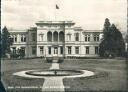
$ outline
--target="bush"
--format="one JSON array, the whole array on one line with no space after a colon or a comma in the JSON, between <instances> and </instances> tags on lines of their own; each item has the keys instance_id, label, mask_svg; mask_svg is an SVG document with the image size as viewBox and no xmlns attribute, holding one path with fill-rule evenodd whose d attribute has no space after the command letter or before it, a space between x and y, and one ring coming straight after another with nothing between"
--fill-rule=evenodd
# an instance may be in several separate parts
<instances>
[{"instance_id":1,"label":"bush","mask_svg":"<svg viewBox=\"0 0 128 92\"><path fill-rule=\"evenodd\" d=\"M64 58L62 56L60 59L59 57L58 63L62 63L64 60Z\"/></svg>"},{"instance_id":2,"label":"bush","mask_svg":"<svg viewBox=\"0 0 128 92\"><path fill-rule=\"evenodd\" d=\"M51 57L47 57L46 60L47 63L52 63L53 59Z\"/></svg>"}]
</instances>

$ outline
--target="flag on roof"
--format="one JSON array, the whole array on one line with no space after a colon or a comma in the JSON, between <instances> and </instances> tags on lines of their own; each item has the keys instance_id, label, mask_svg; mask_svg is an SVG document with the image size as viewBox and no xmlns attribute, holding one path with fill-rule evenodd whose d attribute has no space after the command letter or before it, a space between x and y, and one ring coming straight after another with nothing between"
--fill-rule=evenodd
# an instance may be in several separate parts
<instances>
[{"instance_id":1,"label":"flag on roof","mask_svg":"<svg viewBox=\"0 0 128 92\"><path fill-rule=\"evenodd\" d=\"M56 3L56 9L59 9L59 7Z\"/></svg>"}]
</instances>

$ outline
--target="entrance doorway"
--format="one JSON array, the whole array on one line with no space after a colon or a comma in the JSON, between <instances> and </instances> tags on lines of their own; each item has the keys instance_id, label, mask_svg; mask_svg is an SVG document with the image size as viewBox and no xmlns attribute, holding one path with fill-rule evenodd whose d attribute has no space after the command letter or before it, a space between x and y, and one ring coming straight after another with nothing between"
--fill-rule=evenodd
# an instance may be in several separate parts
<instances>
[{"instance_id":1,"label":"entrance doorway","mask_svg":"<svg viewBox=\"0 0 128 92\"><path fill-rule=\"evenodd\" d=\"M54 56L57 56L58 54L58 47L54 47Z\"/></svg>"}]
</instances>

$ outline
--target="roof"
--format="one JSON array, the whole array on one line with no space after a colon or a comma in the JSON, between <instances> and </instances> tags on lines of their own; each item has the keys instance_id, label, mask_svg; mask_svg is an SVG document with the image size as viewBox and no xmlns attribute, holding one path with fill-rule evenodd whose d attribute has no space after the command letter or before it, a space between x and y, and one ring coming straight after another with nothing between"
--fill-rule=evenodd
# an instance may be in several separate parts
<instances>
[{"instance_id":1,"label":"roof","mask_svg":"<svg viewBox=\"0 0 128 92\"><path fill-rule=\"evenodd\" d=\"M11 33L26 33L27 31L27 29L25 30L13 29L9 29L7 30Z\"/></svg>"},{"instance_id":2,"label":"roof","mask_svg":"<svg viewBox=\"0 0 128 92\"><path fill-rule=\"evenodd\" d=\"M47 25L51 24L49 25L54 24L64 24L68 25L69 24L73 25L76 24L72 21L39 21L35 24L38 25Z\"/></svg>"},{"instance_id":3,"label":"roof","mask_svg":"<svg viewBox=\"0 0 128 92\"><path fill-rule=\"evenodd\" d=\"M83 30L83 32L103 32L103 30Z\"/></svg>"}]
</instances>

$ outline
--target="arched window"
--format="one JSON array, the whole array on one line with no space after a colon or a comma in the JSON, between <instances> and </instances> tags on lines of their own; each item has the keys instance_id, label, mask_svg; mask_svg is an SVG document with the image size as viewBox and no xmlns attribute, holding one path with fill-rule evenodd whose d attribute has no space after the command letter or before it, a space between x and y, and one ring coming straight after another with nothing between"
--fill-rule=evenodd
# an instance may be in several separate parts
<instances>
[{"instance_id":1,"label":"arched window","mask_svg":"<svg viewBox=\"0 0 128 92\"><path fill-rule=\"evenodd\" d=\"M53 37L54 41L58 41L58 32L55 31L53 34L53 36L54 38Z\"/></svg>"},{"instance_id":2,"label":"arched window","mask_svg":"<svg viewBox=\"0 0 128 92\"><path fill-rule=\"evenodd\" d=\"M52 32L48 32L47 35L47 40L51 42L52 40Z\"/></svg>"},{"instance_id":3,"label":"arched window","mask_svg":"<svg viewBox=\"0 0 128 92\"><path fill-rule=\"evenodd\" d=\"M59 41L63 42L64 40L64 32L61 31L59 34Z\"/></svg>"}]
</instances>

